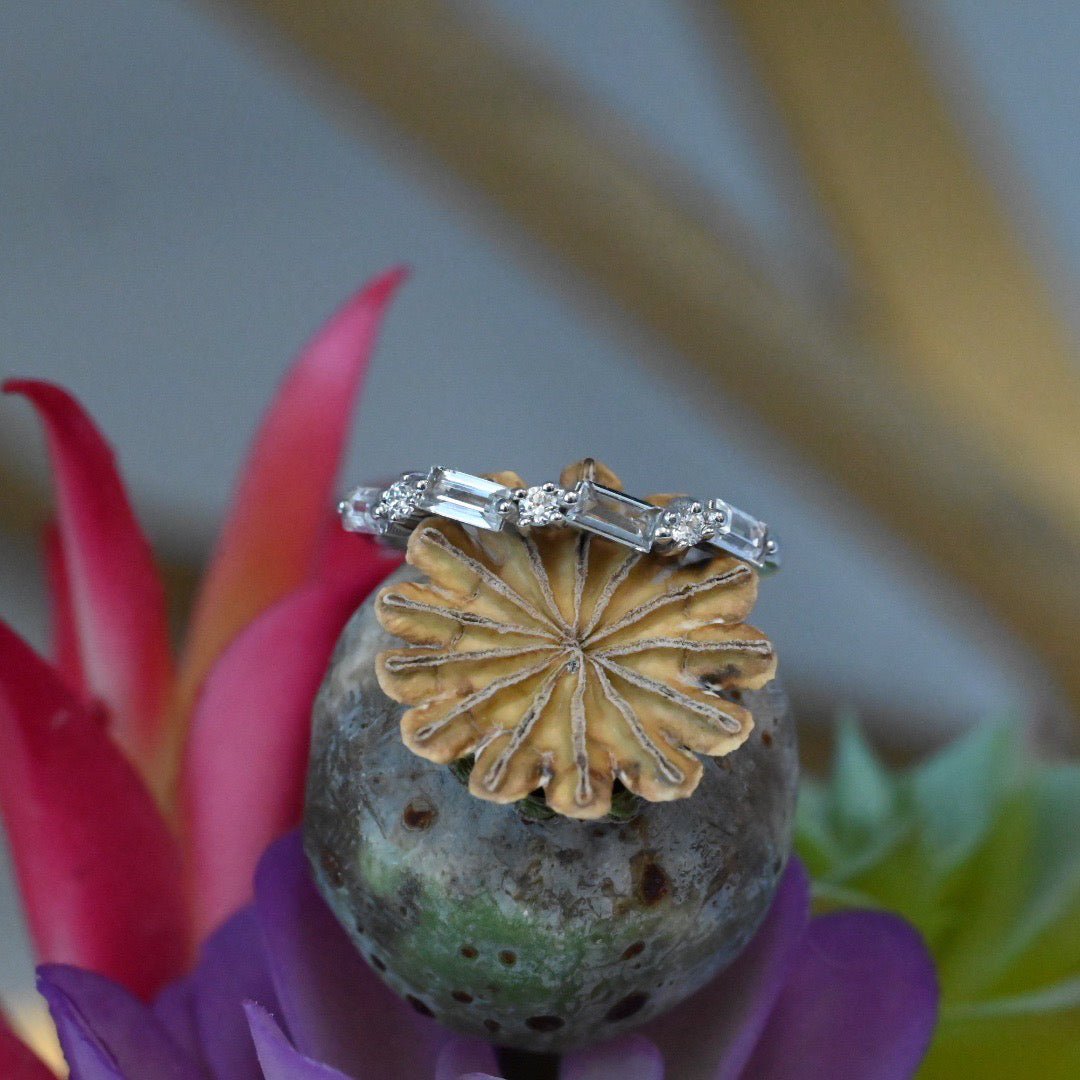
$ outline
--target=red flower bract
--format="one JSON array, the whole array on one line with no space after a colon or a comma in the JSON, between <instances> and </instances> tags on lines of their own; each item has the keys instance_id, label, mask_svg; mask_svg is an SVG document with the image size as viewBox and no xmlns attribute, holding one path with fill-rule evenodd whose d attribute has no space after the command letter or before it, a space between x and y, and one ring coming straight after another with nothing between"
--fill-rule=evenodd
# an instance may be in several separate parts
<instances>
[{"instance_id":1,"label":"red flower bract","mask_svg":"<svg viewBox=\"0 0 1080 1080\"><path fill-rule=\"evenodd\" d=\"M56 484L57 520L46 541L54 608L55 663L49 664L0 622L0 806L38 957L93 969L146 998L185 970L206 934L248 900L257 859L268 843L299 821L310 705L334 640L352 609L397 563L367 538L338 536L333 517L333 490L355 402L385 309L405 274L398 269L374 280L347 303L300 353L259 429L198 600L177 675L168 638L164 591L148 544L135 518L110 447L75 399L61 388L39 381L11 380L3 388L30 400L44 423Z\"/></svg>"}]
</instances>

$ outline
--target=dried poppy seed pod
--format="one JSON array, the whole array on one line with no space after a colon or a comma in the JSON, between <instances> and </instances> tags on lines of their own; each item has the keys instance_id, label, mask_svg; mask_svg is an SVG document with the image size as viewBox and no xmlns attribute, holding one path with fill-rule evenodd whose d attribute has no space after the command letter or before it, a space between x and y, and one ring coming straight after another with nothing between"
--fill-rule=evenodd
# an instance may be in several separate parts
<instances>
[{"instance_id":1,"label":"dried poppy seed pod","mask_svg":"<svg viewBox=\"0 0 1080 1080\"><path fill-rule=\"evenodd\" d=\"M709 706L738 706L739 732L698 725L701 713L671 712L695 754L668 742L657 747L684 775L669 777L633 731L625 742L603 728L585 743L589 789L582 786L572 720L577 671L567 672L549 724L528 753L510 762L493 794L507 800L546 778L546 799L571 811L539 821L470 791L493 764L483 747L470 777L411 752L401 740L403 718L425 702L459 700L475 691L469 674L451 696L439 697L447 677L420 663L410 671L416 704L394 702L380 687L388 657L432 655L449 644L442 621L432 616L430 642L407 646L380 624L371 598L345 628L316 704L305 822L305 843L320 889L356 944L387 983L418 1009L452 1028L502 1044L536 1050L560 1050L622 1033L684 999L736 956L762 920L790 849L797 771L794 730L769 660L740 650L717 666L714 650L680 647L650 667L649 650L632 652L649 678L672 680L677 689L702 676ZM552 593L583 597L603 595L612 568L598 561L582 582L569 568L551 578ZM656 802L639 800L633 820L573 820L605 810L616 775ZM680 634L700 633L705 606L719 603L708 591L691 588L679 599ZM753 578L731 586L729 622L715 623L716 631L739 630L753 600ZM390 578L385 595L413 595L429 587L424 570L412 565ZM447 725L442 760L450 760L469 743L456 721ZM521 589L525 568L517 555L504 568ZM453 644L486 648L471 625ZM721 732L738 751L719 757L700 746L720 747ZM434 718L404 725L413 734ZM667 729L655 718L654 740ZM464 594L445 589L444 601Z\"/></svg>"},{"instance_id":2,"label":"dried poppy seed pod","mask_svg":"<svg viewBox=\"0 0 1080 1080\"><path fill-rule=\"evenodd\" d=\"M721 554L684 567L572 529L483 532L431 517L412 532L406 559L428 579L383 588L375 607L383 627L410 645L381 653L378 662L379 683L388 696L411 707L402 716L402 737L411 751L441 765L475 754L469 790L477 797L500 803L515 802L541 787L551 810L574 818L599 818L609 813L615 780L649 801L667 801L692 795L703 773L697 753L720 757L740 747L753 727L752 715L733 695L765 685L775 674L776 658L769 640L745 621L756 599L757 575L747 564ZM591 479L603 467L589 461L564 471L561 483L568 489L588 470ZM492 477L511 490L525 487L516 473ZM603 470L604 485L618 488L617 477ZM659 496L653 501L663 506L676 496Z\"/></svg>"}]
</instances>

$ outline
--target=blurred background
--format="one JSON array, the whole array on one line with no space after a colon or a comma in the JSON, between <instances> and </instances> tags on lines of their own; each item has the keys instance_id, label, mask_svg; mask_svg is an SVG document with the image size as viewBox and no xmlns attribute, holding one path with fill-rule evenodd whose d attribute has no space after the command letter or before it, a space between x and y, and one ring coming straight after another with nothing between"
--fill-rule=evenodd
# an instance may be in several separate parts
<instances>
[{"instance_id":1,"label":"blurred background","mask_svg":"<svg viewBox=\"0 0 1080 1080\"><path fill-rule=\"evenodd\" d=\"M1075 344L1080 324L1080 8L1064 0L789 0L396 0L5 0L0 10L0 372L56 379L75 391L111 438L168 578L179 620L257 419L294 350L362 280L400 261L415 273L393 308L363 399L344 483L436 461L545 479L586 452L607 461L635 493L681 489L726 496L774 524L785 545L785 571L764 583L755 622L776 639L812 766L822 760L837 711L856 708L886 751L910 756L984 720L1014 714L1047 753L1072 750L1080 688L1080 371ZM36 645L46 647L46 597L36 544L51 501L40 438L24 403L0 401L0 614ZM31 983L20 917L5 872L0 905L0 995L18 1014Z\"/></svg>"}]
</instances>

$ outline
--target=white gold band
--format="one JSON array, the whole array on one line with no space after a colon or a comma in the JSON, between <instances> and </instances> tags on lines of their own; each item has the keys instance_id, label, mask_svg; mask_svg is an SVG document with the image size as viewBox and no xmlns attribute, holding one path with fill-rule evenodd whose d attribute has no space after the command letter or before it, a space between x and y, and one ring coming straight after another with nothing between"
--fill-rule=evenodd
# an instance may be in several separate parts
<instances>
[{"instance_id":1,"label":"white gold band","mask_svg":"<svg viewBox=\"0 0 1080 1080\"><path fill-rule=\"evenodd\" d=\"M555 526L572 527L595 534L640 551L679 556L691 550L726 552L766 572L780 568L778 542L763 522L719 499L703 500L680 496L664 506L657 506L585 479L569 490L552 483L512 490L489 479L438 465L426 472L405 472L399 480L384 486L358 486L339 504L342 526L349 531L375 535L392 544L403 545L416 524L426 516L439 516L481 529L497 531L510 526L521 530Z\"/></svg>"}]
</instances>

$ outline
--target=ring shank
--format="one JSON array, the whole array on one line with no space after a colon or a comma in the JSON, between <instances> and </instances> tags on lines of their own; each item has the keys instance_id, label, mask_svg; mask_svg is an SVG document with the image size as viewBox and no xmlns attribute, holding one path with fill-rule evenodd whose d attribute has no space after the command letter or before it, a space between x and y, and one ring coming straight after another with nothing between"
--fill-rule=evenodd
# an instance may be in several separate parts
<instances>
[{"instance_id":1,"label":"ring shank","mask_svg":"<svg viewBox=\"0 0 1080 1080\"><path fill-rule=\"evenodd\" d=\"M586 479L569 490L550 483L513 491L488 478L439 465L425 472L411 471L387 485L363 485L353 489L339 505L342 527L348 531L374 535L389 546L403 548L416 525L427 516L438 516L491 532L513 527L523 532L554 526L577 528L641 552L692 559L697 554L727 553L767 573L780 568L780 545L766 523L720 499L704 501L681 495L661 507Z\"/></svg>"}]
</instances>

